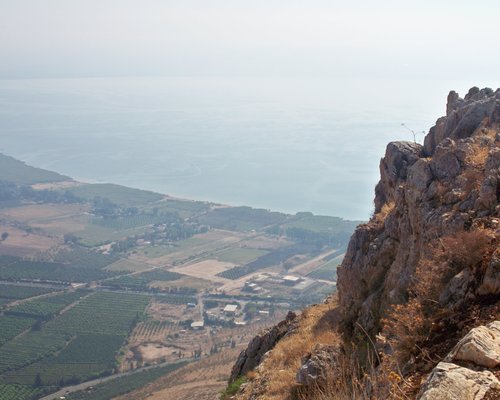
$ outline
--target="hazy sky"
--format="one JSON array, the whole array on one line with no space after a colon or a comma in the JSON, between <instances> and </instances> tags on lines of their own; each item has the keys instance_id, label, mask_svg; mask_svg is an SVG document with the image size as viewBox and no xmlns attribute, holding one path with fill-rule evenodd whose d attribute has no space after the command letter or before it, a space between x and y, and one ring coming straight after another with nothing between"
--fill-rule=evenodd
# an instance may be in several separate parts
<instances>
[{"instance_id":1,"label":"hazy sky","mask_svg":"<svg viewBox=\"0 0 500 400\"><path fill-rule=\"evenodd\" d=\"M0 78L19 77L57 77L145 75L191 75L346 76L390 76L437 78L496 78L500 69L498 22L500 15L500 3L496 0L402 0L394 1L243 0L0 0Z\"/></svg>"}]
</instances>

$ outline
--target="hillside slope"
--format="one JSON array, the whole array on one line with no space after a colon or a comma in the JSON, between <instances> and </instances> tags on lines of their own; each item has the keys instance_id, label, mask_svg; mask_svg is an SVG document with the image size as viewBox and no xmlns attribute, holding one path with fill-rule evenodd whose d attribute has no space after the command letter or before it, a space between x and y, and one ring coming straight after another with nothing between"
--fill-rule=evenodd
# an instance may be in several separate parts
<instances>
[{"instance_id":1,"label":"hillside slope","mask_svg":"<svg viewBox=\"0 0 500 400\"><path fill-rule=\"evenodd\" d=\"M390 142L380 165L381 178L375 190L375 212L370 221L358 227L351 239L346 256L338 272L338 298L329 298L324 305L311 308L288 324L289 329L277 337L266 337L242 353L233 370L231 381L246 375L246 382L236 399L342 399L363 398L488 399L499 398L500 336L493 321L500 319L500 204L500 90L472 88L463 100L453 91L448 96L447 112L428 133L423 145L407 142ZM466 334L473 336L482 331L490 340L474 339L472 343L479 343L468 357L458 358L455 346ZM260 345L262 355L256 368L248 360Z\"/></svg>"},{"instance_id":2,"label":"hillside slope","mask_svg":"<svg viewBox=\"0 0 500 400\"><path fill-rule=\"evenodd\" d=\"M0 153L0 180L8 181L16 183L29 185L39 183L67 181L71 181L72 179L66 176L50 171L43 169L30 166L25 163L14 158Z\"/></svg>"}]
</instances>

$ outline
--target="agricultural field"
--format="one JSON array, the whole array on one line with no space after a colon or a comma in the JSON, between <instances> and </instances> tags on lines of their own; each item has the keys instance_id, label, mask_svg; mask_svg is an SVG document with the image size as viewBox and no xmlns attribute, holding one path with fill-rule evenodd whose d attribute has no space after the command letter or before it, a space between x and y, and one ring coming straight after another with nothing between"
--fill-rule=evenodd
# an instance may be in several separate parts
<instances>
[{"instance_id":1,"label":"agricultural field","mask_svg":"<svg viewBox=\"0 0 500 400\"><path fill-rule=\"evenodd\" d=\"M336 258L324 264L319 268L315 270L308 274L308 277L316 279L328 280L331 281L336 282L337 278L337 266L340 265L342 257Z\"/></svg>"},{"instance_id":2,"label":"agricultural field","mask_svg":"<svg viewBox=\"0 0 500 400\"><path fill-rule=\"evenodd\" d=\"M109 265L103 268L108 271L117 272L126 272L124 273L133 272L141 272L149 270L152 268L151 266L141 262L135 262L131 260L127 259L120 259Z\"/></svg>"},{"instance_id":3,"label":"agricultural field","mask_svg":"<svg viewBox=\"0 0 500 400\"><path fill-rule=\"evenodd\" d=\"M104 383L94 386L90 389L72 393L66 396L66 399L71 400L108 400L117 396L122 395L144 386L149 383L161 377L168 375L169 373L186 365L186 362L181 362L157 368L146 370L110 380Z\"/></svg>"},{"instance_id":4,"label":"agricultural field","mask_svg":"<svg viewBox=\"0 0 500 400\"><path fill-rule=\"evenodd\" d=\"M148 191L130 188L124 186L112 184L85 184L69 189L75 196L88 200L92 200L96 197L100 197L109 199L112 202L122 206L137 206L160 201L164 196L160 194Z\"/></svg>"},{"instance_id":5,"label":"agricultural field","mask_svg":"<svg viewBox=\"0 0 500 400\"><path fill-rule=\"evenodd\" d=\"M255 209L248 207L224 207L222 208L216 208L210 211L210 212L199 217L199 222L205 225L208 225L214 228L235 231L247 232L247 231L263 229L268 226L285 222L287 215L262 209Z\"/></svg>"},{"instance_id":6,"label":"agricultural field","mask_svg":"<svg viewBox=\"0 0 500 400\"><path fill-rule=\"evenodd\" d=\"M113 256L101 254L91 250L75 246L69 247L60 247L56 252L47 252L44 257L47 261L32 261L10 258L4 263L0 258L0 279L13 281L24 280L34 280L60 282L89 282L95 280L109 278L118 275L118 272L108 271L103 268L119 259Z\"/></svg>"},{"instance_id":7,"label":"agricultural field","mask_svg":"<svg viewBox=\"0 0 500 400\"><path fill-rule=\"evenodd\" d=\"M315 249L306 245L300 246L288 246L266 253L255 260L245 265L235 267L219 273L216 275L224 278L234 280L236 280L246 275L248 275L262 269L282 264L286 262L291 257L298 254L307 254L315 251Z\"/></svg>"},{"instance_id":8,"label":"agricultural field","mask_svg":"<svg viewBox=\"0 0 500 400\"><path fill-rule=\"evenodd\" d=\"M151 283L158 281L175 281L180 279L182 275L178 273L159 269L155 269L150 271L132 275L127 275L105 281L106 286L125 289L140 290L151 290Z\"/></svg>"},{"instance_id":9,"label":"agricultural field","mask_svg":"<svg viewBox=\"0 0 500 400\"><path fill-rule=\"evenodd\" d=\"M10 308L4 314L11 315L24 316L26 317L46 320L53 316L71 304L82 298L91 292L81 289L76 291L53 296L45 297L39 299L28 301Z\"/></svg>"},{"instance_id":10,"label":"agricultural field","mask_svg":"<svg viewBox=\"0 0 500 400\"><path fill-rule=\"evenodd\" d=\"M0 298L8 299L12 301L17 300L38 296L49 293L54 291L54 289L50 288L30 286L25 286L9 284L0 284Z\"/></svg>"},{"instance_id":11,"label":"agricultural field","mask_svg":"<svg viewBox=\"0 0 500 400\"><path fill-rule=\"evenodd\" d=\"M51 392L53 390L50 388L36 388L31 385L2 384L0 384L0 400L30 400L37 399L44 395Z\"/></svg>"},{"instance_id":12,"label":"agricultural field","mask_svg":"<svg viewBox=\"0 0 500 400\"><path fill-rule=\"evenodd\" d=\"M268 253L266 252L268 251L254 248L233 247L227 250L220 252L216 254L216 259L223 262L227 262L237 264L237 265L246 264Z\"/></svg>"},{"instance_id":13,"label":"agricultural field","mask_svg":"<svg viewBox=\"0 0 500 400\"><path fill-rule=\"evenodd\" d=\"M0 232L4 232L8 233L8 238L1 242L0 250L0 254L6 255L25 256L33 256L39 253L47 250L54 246L58 245L61 241L60 239L39 234L33 232L29 234L24 230L13 226L0 223Z\"/></svg>"},{"instance_id":14,"label":"agricultural field","mask_svg":"<svg viewBox=\"0 0 500 400\"><path fill-rule=\"evenodd\" d=\"M125 337L133 326L137 318L144 310L150 300L149 296L142 295L108 292L95 292L67 312L47 323L44 330L58 334L74 335L83 333L87 334L94 333L103 334L122 335Z\"/></svg>"},{"instance_id":15,"label":"agricultural field","mask_svg":"<svg viewBox=\"0 0 500 400\"><path fill-rule=\"evenodd\" d=\"M175 267L171 270L190 276L207 280L211 280L215 281L224 282L224 281L217 278L226 271L232 269L235 265L232 263L224 262L216 260L209 259L195 263Z\"/></svg>"},{"instance_id":16,"label":"agricultural field","mask_svg":"<svg viewBox=\"0 0 500 400\"><path fill-rule=\"evenodd\" d=\"M52 262L34 261L18 261L9 265L0 267L0 279L9 281L30 280L44 281L63 282L89 282L107 278L118 275L117 273L100 269L80 268L65 264Z\"/></svg>"},{"instance_id":17,"label":"agricultural field","mask_svg":"<svg viewBox=\"0 0 500 400\"><path fill-rule=\"evenodd\" d=\"M188 261L209 256L213 257L214 254L222 250L226 250L245 238L245 236L238 233L215 230L208 231L210 232L195 235L188 239L178 241L169 246L152 246L143 248L138 251L137 256L133 256L133 259L142 260L152 263L159 264L177 264Z\"/></svg>"},{"instance_id":18,"label":"agricultural field","mask_svg":"<svg viewBox=\"0 0 500 400\"><path fill-rule=\"evenodd\" d=\"M81 294L89 294L89 291L77 291L47 298L60 306L65 305L72 301L74 305L62 314L53 318L36 329L5 343L0 349L0 383L26 385L33 384L37 375L44 386L55 386L67 383L73 383L110 373L117 367L117 355L126 338L151 299L147 296L106 292L94 292L80 300ZM27 309L31 313L37 312L41 307L35 310Z\"/></svg>"},{"instance_id":19,"label":"agricultural field","mask_svg":"<svg viewBox=\"0 0 500 400\"><path fill-rule=\"evenodd\" d=\"M8 234L0 246L0 400L32 400L49 391L87 380L112 375L117 378L65 397L75 399L105 399L122 394L124 399L135 394L124 394L175 369L179 365L163 366L165 360L174 363L200 358L210 379L199 380L199 370L182 367L187 386L166 384L166 397L183 393L202 394L207 388L214 394L225 385L228 371L215 365L221 360L230 363L239 351L257 331L272 324L290 309L297 309L324 296L335 288L336 268L344 250L343 246L357 223L303 212L292 215L247 207L231 207L203 202L178 199L156 193L110 184L82 184L56 174L31 168L0 156L0 168L3 161L23 172L2 171L21 183L33 182L36 186L23 188L28 195L21 195L20 187L8 182L3 187L18 195L6 197L0 207L0 231ZM306 284L311 281L315 290L299 289L282 278L290 273ZM121 377L116 375L121 371L132 372L146 363L157 368ZM225 312L224 307L230 304L238 305L236 313Z\"/></svg>"},{"instance_id":20,"label":"agricultural field","mask_svg":"<svg viewBox=\"0 0 500 400\"><path fill-rule=\"evenodd\" d=\"M26 317L11 315L2 315L0 318L0 346L12 339L16 336L33 327L36 322L35 318Z\"/></svg>"}]
</instances>

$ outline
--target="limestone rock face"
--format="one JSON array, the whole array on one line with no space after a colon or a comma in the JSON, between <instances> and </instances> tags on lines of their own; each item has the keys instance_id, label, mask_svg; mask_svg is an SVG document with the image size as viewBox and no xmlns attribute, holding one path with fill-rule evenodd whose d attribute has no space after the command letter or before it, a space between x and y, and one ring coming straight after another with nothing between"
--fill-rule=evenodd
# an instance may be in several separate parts
<instances>
[{"instance_id":1,"label":"limestone rock face","mask_svg":"<svg viewBox=\"0 0 500 400\"><path fill-rule=\"evenodd\" d=\"M301 366L297 372L296 377L297 384L308 386L314 384L319 384L325 381L328 377L328 371L333 369L335 362L335 356L339 351L337 347L325 345L317 345L313 350L311 354L306 355L302 360Z\"/></svg>"},{"instance_id":2,"label":"limestone rock face","mask_svg":"<svg viewBox=\"0 0 500 400\"><path fill-rule=\"evenodd\" d=\"M345 257L337 272L339 331L343 341L337 350L318 345L303 358L295 380L305 390L323 380L326 373L335 373L339 355L356 356L362 361L367 346L375 349L379 364L374 373L386 378L384 367L399 356L396 345L412 335L412 327L423 319L426 332L415 332L428 347L424 350L438 351L440 359L458 340L464 329L491 321L495 316L494 311L487 315L470 307L496 306L500 292L500 143L500 90L472 88L462 100L456 92L450 92L445 116L438 119L425 138L423 145L406 141L389 143L380 164L380 180L375 189L374 214L368 223L358 226L351 238ZM469 400L492 399L491 393L500 389L498 378L487 368L499 370L499 321L473 330L460 341L445 361L437 365L419 395L424 400ZM257 366L268 351L293 328L295 318L289 318L251 341L246 351L242 352L233 370L231 380ZM434 360L406 346L401 360L406 364L396 366L401 375L426 372L434 365ZM366 383L371 394L386 398L392 388L391 383ZM435 313L404 314L405 306L438 309ZM243 397L247 399L266 399L264 388L260 396ZM401 324L390 331L390 318ZM404 310L395 319L390 310ZM259 376L266 376L258 369Z\"/></svg>"},{"instance_id":3,"label":"limestone rock face","mask_svg":"<svg viewBox=\"0 0 500 400\"><path fill-rule=\"evenodd\" d=\"M420 390L419 400L450 400L454 399L461 400L482 400L487 393L500 397L500 382L491 371L485 370L485 368L497 368L500 364L500 321L495 321L487 325L474 328L460 340L450 353L446 356L445 360L436 366ZM465 363L469 368L459 366L455 363Z\"/></svg>"},{"instance_id":4,"label":"limestone rock face","mask_svg":"<svg viewBox=\"0 0 500 400\"><path fill-rule=\"evenodd\" d=\"M488 391L493 390L500 390L500 383L496 377L489 371L479 372L464 368L451 363L442 362L437 365L424 385L418 398L420 400L479 400L483 399Z\"/></svg>"},{"instance_id":5,"label":"limestone rock face","mask_svg":"<svg viewBox=\"0 0 500 400\"><path fill-rule=\"evenodd\" d=\"M463 361L470 362L481 367L494 368L500 365L500 321L495 321L485 326L480 326L471 330L465 337L461 339L445 360L450 362Z\"/></svg>"},{"instance_id":6,"label":"limestone rock face","mask_svg":"<svg viewBox=\"0 0 500 400\"><path fill-rule=\"evenodd\" d=\"M277 342L288 334L294 331L296 316L294 312L289 312L285 320L282 321L273 327L254 337L250 342L246 350L242 351L232 369L230 378L230 382L235 381L240 376L245 374L259 365L263 357L269 350L273 349Z\"/></svg>"},{"instance_id":7,"label":"limestone rock face","mask_svg":"<svg viewBox=\"0 0 500 400\"><path fill-rule=\"evenodd\" d=\"M480 90L474 86L469 92L464 99L459 98L457 93L451 91L448 97L447 112L446 117L440 118L426 137L424 143L424 153L429 156L433 155L437 147L445 138L460 139L470 137L474 132L485 120L496 121L500 120L500 91L493 92L491 89L487 88Z\"/></svg>"},{"instance_id":8,"label":"limestone rock face","mask_svg":"<svg viewBox=\"0 0 500 400\"><path fill-rule=\"evenodd\" d=\"M453 91L448 97L447 115L439 119L426 137L423 146L415 143L403 142L390 143L380 164L380 180L375 189L375 212L370 221L358 227L352 237L344 260L338 271L337 285L345 335L364 336L364 330L374 337L380 332L382 322L391 306L407 302L409 288L414 280L416 268L442 239L473 227L489 231L493 240L499 235L500 205L500 90L472 88L463 100ZM452 307L477 296L498 295L500 291L500 251L489 257L489 264L480 268L458 268L439 299L444 305Z\"/></svg>"}]
</instances>

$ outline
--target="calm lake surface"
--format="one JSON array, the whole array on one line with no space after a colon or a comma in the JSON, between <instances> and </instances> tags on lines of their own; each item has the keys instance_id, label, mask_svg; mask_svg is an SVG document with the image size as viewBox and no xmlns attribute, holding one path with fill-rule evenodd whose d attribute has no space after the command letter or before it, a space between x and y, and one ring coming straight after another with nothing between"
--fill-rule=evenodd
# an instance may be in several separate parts
<instances>
[{"instance_id":1,"label":"calm lake surface","mask_svg":"<svg viewBox=\"0 0 500 400\"><path fill-rule=\"evenodd\" d=\"M89 182L111 182L187 198L237 205L246 205L287 212L307 211L353 219L367 219L372 209L373 189L378 179L378 164L390 140L413 140L411 133L401 126L403 122L415 131L427 131L445 111L446 95L452 89L464 93L473 83L415 81L248 78L93 78L77 79L0 80L0 151L23 160L29 164L49 169Z\"/></svg>"}]
</instances>

